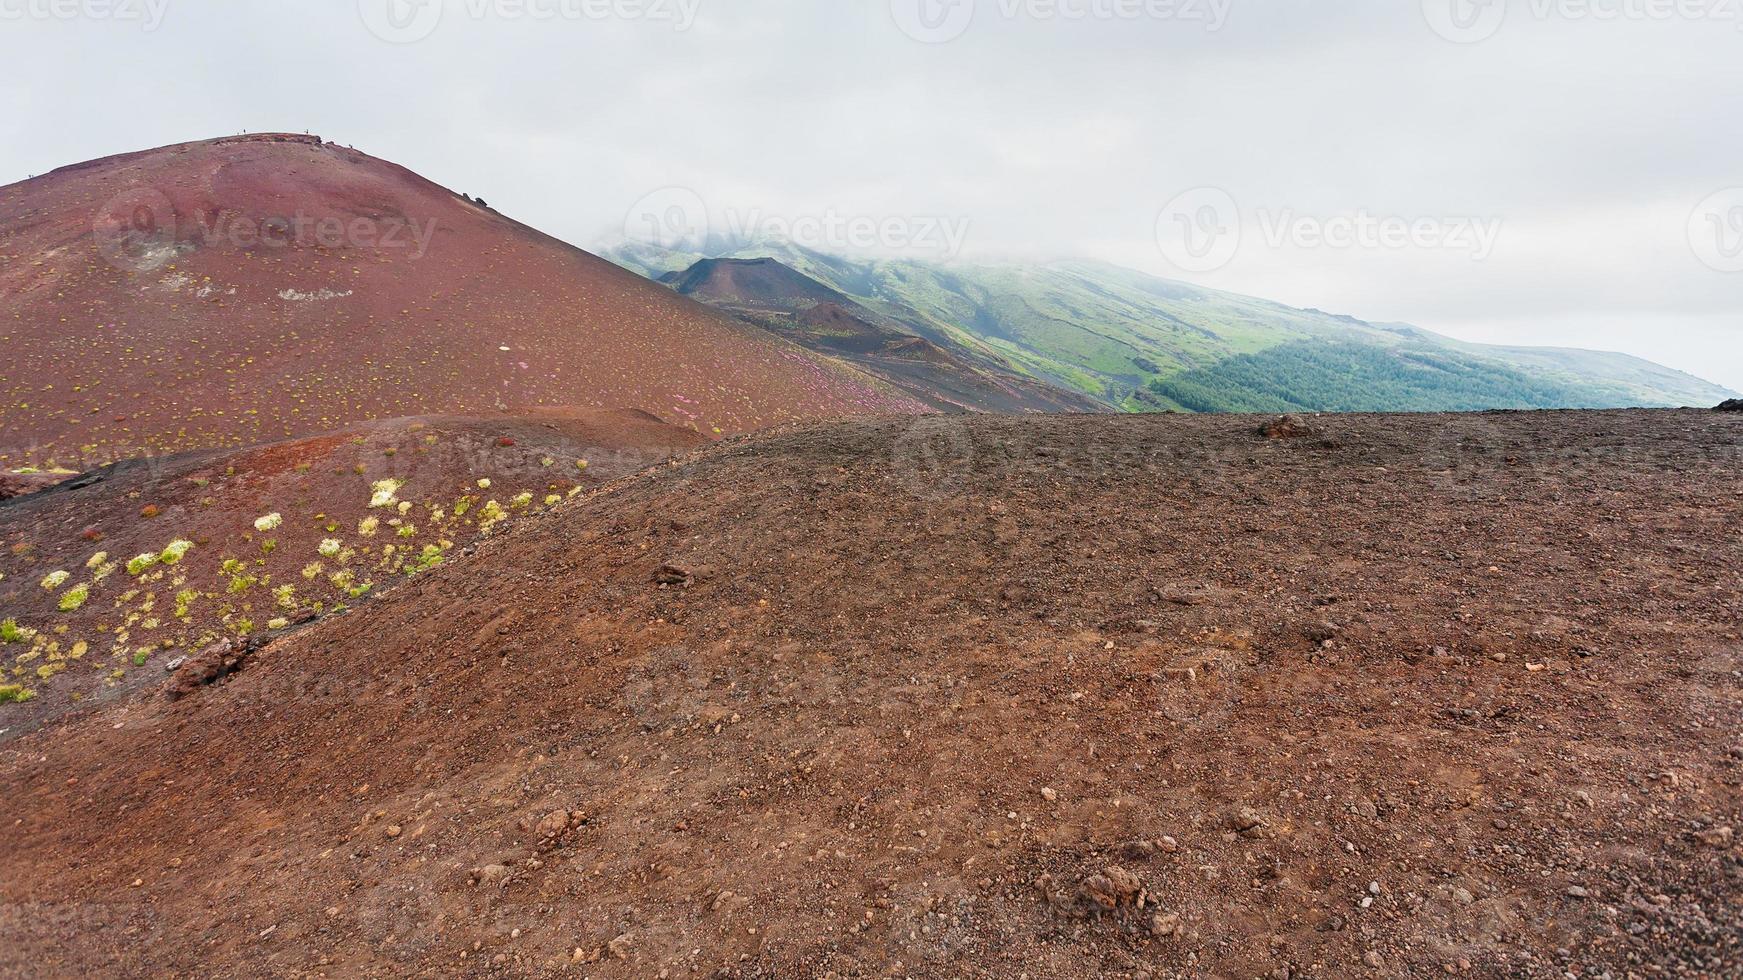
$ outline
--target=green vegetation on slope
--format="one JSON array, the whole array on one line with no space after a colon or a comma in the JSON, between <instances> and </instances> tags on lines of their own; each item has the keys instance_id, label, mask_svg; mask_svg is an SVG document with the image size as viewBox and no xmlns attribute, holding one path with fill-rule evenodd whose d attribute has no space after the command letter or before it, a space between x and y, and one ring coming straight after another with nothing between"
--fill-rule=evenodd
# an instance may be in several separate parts
<instances>
[{"instance_id":1,"label":"green vegetation on slope","mask_svg":"<svg viewBox=\"0 0 1743 980\"><path fill-rule=\"evenodd\" d=\"M985 353L1040 380L1088 395L1111 408L1125 410L1268 411L1333 405L1395 411L1544 407L1707 406L1735 396L1721 387L1628 355L1561 349L1466 344L1403 324L1380 324L1208 289L1095 262L989 266L902 260L852 260L777 241L720 249L717 258L774 258L931 340ZM623 265L647 274L687 267L700 256L627 245L609 254ZM1337 371L1361 372L1377 386L1365 393ZM1282 374L1264 376L1255 364Z\"/></svg>"},{"instance_id":2,"label":"green vegetation on slope","mask_svg":"<svg viewBox=\"0 0 1743 980\"><path fill-rule=\"evenodd\" d=\"M1207 368L1151 382L1149 391L1193 412L1287 412L1474 411L1495 408L1533 409L1578 407L1588 403L1581 391L1568 385L1533 377L1491 361L1420 343L1390 348L1348 341L1305 341L1278 346L1256 354L1238 356Z\"/></svg>"}]
</instances>

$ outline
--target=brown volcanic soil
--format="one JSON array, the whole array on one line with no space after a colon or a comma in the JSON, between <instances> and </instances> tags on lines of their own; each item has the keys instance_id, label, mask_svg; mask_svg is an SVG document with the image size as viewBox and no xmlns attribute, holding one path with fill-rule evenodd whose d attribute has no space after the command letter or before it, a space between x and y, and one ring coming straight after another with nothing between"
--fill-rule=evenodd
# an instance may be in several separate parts
<instances>
[{"instance_id":1,"label":"brown volcanic soil","mask_svg":"<svg viewBox=\"0 0 1743 980\"><path fill-rule=\"evenodd\" d=\"M78 477L59 488L0 504L0 617L37 634L24 642L0 643L0 684L15 684L35 696L0 713L0 743L80 708L108 703L164 682L165 666L223 639L253 640L378 596L411 575L466 552L479 536L552 506L575 491L593 489L708 443L704 437L638 412L540 409L485 417L440 416L371 422L323 435L239 451L210 450L119 464ZM192 545L180 561L130 569L130 560L141 554L161 555L177 539ZM374 485L388 478L399 482L392 505L371 508ZM62 597L80 586L89 591L84 604L65 610ZM256 521L276 513L279 525L263 532ZM65 582L45 589L47 577L65 571ZM320 551L329 539L341 545L336 555Z\"/></svg>"},{"instance_id":2,"label":"brown volcanic soil","mask_svg":"<svg viewBox=\"0 0 1743 980\"><path fill-rule=\"evenodd\" d=\"M1307 418L1312 435L1271 440L1243 417L924 418L796 427L731 443L557 507L362 609L269 647L230 681L175 704L140 700L10 744L0 771L0 958L14 975L895 976L953 977L1734 975L1743 957L1743 638L1743 420L1715 412Z\"/></svg>"},{"instance_id":3,"label":"brown volcanic soil","mask_svg":"<svg viewBox=\"0 0 1743 980\"><path fill-rule=\"evenodd\" d=\"M687 300L603 260L533 230L397 166L313 137L272 135L206 141L98 160L0 189L0 338L10 362L0 381L0 467L52 460L80 469L116 458L255 444L328 430L363 419L487 411L511 405L638 407L709 434L747 430L791 420L922 408L888 386Z\"/></svg>"}]
</instances>

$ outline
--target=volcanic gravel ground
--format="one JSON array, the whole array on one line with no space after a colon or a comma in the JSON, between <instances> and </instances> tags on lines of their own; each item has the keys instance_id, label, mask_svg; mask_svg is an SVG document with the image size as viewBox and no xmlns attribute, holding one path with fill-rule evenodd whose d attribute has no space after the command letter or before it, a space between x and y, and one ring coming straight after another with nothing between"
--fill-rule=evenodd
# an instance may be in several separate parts
<instances>
[{"instance_id":1,"label":"volcanic gravel ground","mask_svg":"<svg viewBox=\"0 0 1743 980\"><path fill-rule=\"evenodd\" d=\"M884 418L788 429L727 442L533 517L367 607L264 648L239 674L173 704L146 697L6 745L0 759L0 968L11 975L904 976L1737 976L1742 959L1743 669L1743 419L1715 412L1313 418L1275 440L1241 417Z\"/></svg>"}]
</instances>

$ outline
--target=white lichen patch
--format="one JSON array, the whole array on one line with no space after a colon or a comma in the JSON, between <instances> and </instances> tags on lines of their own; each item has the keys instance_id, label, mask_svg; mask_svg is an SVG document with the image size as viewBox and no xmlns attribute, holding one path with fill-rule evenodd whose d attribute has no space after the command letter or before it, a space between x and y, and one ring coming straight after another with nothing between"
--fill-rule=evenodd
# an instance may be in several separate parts
<instances>
[{"instance_id":1,"label":"white lichen patch","mask_svg":"<svg viewBox=\"0 0 1743 980\"><path fill-rule=\"evenodd\" d=\"M327 301L352 296L353 290L337 291L325 288L310 292L303 292L290 287L277 293L280 299L291 302L310 302Z\"/></svg>"}]
</instances>

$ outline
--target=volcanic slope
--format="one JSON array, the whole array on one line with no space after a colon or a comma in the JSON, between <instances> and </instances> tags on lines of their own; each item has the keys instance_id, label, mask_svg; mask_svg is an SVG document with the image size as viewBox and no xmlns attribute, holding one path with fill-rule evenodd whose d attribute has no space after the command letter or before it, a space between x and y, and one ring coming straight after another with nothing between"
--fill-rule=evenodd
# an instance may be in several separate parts
<instances>
[{"instance_id":1,"label":"volcanic slope","mask_svg":"<svg viewBox=\"0 0 1743 980\"><path fill-rule=\"evenodd\" d=\"M80 469L117 458L254 444L323 431L361 420L532 406L639 408L712 436L799 419L924 408L871 378L690 301L398 167L316 137L262 134L192 143L97 160L0 188L0 336L9 364L0 379L0 467L54 462Z\"/></svg>"},{"instance_id":2,"label":"volcanic slope","mask_svg":"<svg viewBox=\"0 0 1743 980\"><path fill-rule=\"evenodd\" d=\"M871 311L850 298L770 258L704 260L685 271L660 278L677 292L766 328L827 356L838 357L944 412L977 411L1010 414L1029 412L1099 412L1107 408L1086 396L1020 374L1008 361L962 346L940 332L923 337L892 318Z\"/></svg>"},{"instance_id":3,"label":"volcanic slope","mask_svg":"<svg viewBox=\"0 0 1743 980\"><path fill-rule=\"evenodd\" d=\"M165 669L216 643L255 644L316 618L352 607L469 550L475 540L568 498L707 444L704 436L630 410L533 410L482 417L439 416L368 422L334 432L243 450L209 450L114 464L0 506L0 681L23 699L0 717L0 742L64 714L122 698L165 677Z\"/></svg>"},{"instance_id":4,"label":"volcanic slope","mask_svg":"<svg viewBox=\"0 0 1743 980\"><path fill-rule=\"evenodd\" d=\"M0 968L41 976L108 974L1077 977L1731 975L1743 956L1743 712L1742 419L1724 412L1615 412L1328 418L1268 427L1237 417L933 417L803 425L727 442L535 516L368 606L267 647L230 679L179 701L135 701L12 743L0 758Z\"/></svg>"}]
</instances>

